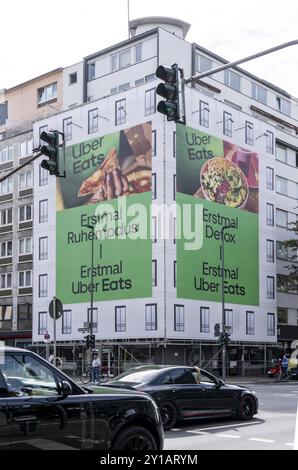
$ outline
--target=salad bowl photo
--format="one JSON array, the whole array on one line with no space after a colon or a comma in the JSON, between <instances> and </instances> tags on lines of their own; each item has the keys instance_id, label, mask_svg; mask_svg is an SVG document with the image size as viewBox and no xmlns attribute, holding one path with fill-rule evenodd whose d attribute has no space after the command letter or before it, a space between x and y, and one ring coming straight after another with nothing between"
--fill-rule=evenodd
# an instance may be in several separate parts
<instances>
[{"instance_id":1,"label":"salad bowl photo","mask_svg":"<svg viewBox=\"0 0 298 470\"><path fill-rule=\"evenodd\" d=\"M233 162L222 157L215 157L205 162L201 168L200 175L201 189L205 198L210 201L228 206L228 207L241 209L246 205L249 193L249 189L246 177L241 169Z\"/></svg>"}]
</instances>

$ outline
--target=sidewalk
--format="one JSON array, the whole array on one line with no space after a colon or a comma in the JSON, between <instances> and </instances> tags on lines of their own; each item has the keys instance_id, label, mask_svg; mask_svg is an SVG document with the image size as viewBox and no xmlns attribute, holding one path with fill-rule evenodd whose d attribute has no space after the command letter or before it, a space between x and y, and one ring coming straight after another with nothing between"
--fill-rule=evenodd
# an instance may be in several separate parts
<instances>
[{"instance_id":1,"label":"sidewalk","mask_svg":"<svg viewBox=\"0 0 298 470\"><path fill-rule=\"evenodd\" d=\"M226 383L231 384L242 385L246 385L267 384L274 384L272 385L279 384L297 384L297 389L298 387L298 381L296 380L290 380L286 382L285 381L277 382L273 379L265 376L240 377L236 376L231 376L233 377L227 377L226 379Z\"/></svg>"}]
</instances>

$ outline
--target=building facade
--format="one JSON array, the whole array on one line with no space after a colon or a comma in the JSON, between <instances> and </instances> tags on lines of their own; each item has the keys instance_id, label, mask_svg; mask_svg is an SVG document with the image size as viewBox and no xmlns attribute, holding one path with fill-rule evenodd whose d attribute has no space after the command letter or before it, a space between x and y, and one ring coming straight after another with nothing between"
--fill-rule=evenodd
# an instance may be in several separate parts
<instances>
[{"instance_id":1,"label":"building facade","mask_svg":"<svg viewBox=\"0 0 298 470\"><path fill-rule=\"evenodd\" d=\"M46 333L53 339L53 322L47 313L50 300L59 293L64 305L63 315L57 322L57 337L60 353L74 370L83 361L84 327L93 316L94 331L103 362L119 370L138 362L175 363L198 363L214 371L219 371L220 361L217 355L216 325L222 325L222 305L219 288L210 283L201 297L183 285L185 269L184 253L174 228L165 240L157 235L166 220L153 215L151 222L153 235L149 245L135 243L136 249L128 249L123 256L125 266L134 266L133 282L139 289L132 297L120 287L112 296L94 293L92 301L90 291L92 239L88 235L81 217L80 238L77 242L77 251L67 251L78 232L71 228L72 220L69 211L79 211L83 200L76 199L84 191L79 186L71 201L65 182L50 177L44 185L39 182L39 160L34 165L34 284L33 342L42 352ZM236 279L239 271L257 297L241 299L241 291L227 292L225 304L225 323L231 336L229 348L229 372L236 374L264 374L267 362L278 352L278 348L290 350L292 340L297 338L297 293L289 292L281 282L285 273L285 261L290 255L282 244L289 236L286 225L297 220L297 100L281 89L239 68L234 68L207 77L194 86L186 88L186 118L190 138L196 146L199 139L225 151L224 158L237 147L236 163L238 175L245 175L243 201L234 207L242 209L251 197L247 218L237 236L238 244L233 273L230 265L230 276ZM72 161L72 177L86 168L89 179L102 163L99 148L106 157L110 148L104 146L106 141L111 141L122 159L121 149L125 153L123 139L128 141L139 168L142 151L144 159L143 169L152 171L150 191L154 207L178 207L182 201L184 169L181 163L183 131L156 112L156 81L155 72L157 65L178 63L188 77L226 63L226 61L196 44L189 44L185 39L190 24L166 18L148 18L131 22L131 39L87 57L81 62L63 70L63 112L34 123L34 147L38 144L40 131L49 128L64 132L66 143L66 170ZM66 291L72 273L64 270L66 265L80 271L80 286L72 284L72 293ZM226 217L215 222L218 233L227 219L236 226L245 211L238 210L234 222ZM216 248L213 277L221 278L216 268L220 262L218 241ZM93 282L102 282L101 266L97 263ZM143 131L145 136L140 151L133 142ZM151 161L148 156L148 128L151 134ZM211 274L201 271L202 263L197 271L203 280ZM245 254L245 243L253 243L255 248ZM104 241L98 250L109 251ZM114 270L126 269L114 262ZM68 244L62 244L62 238L68 236ZM207 200L202 195L198 191L197 198ZM89 172L90 161L95 168ZM98 194L93 203L101 201ZM194 265L199 261L193 254ZM255 229L248 224L252 219ZM254 258L254 269L249 269ZM84 241L84 252L80 248Z\"/></svg>"},{"instance_id":2,"label":"building facade","mask_svg":"<svg viewBox=\"0 0 298 470\"><path fill-rule=\"evenodd\" d=\"M0 207L0 242L1 246L0 263L1 284L0 289L0 339L12 345L24 346L32 344L32 318L33 264L33 164L27 166L1 184ZM58 69L1 92L0 97L0 172L1 176L20 165L26 163L33 154L33 124L35 120L57 113L62 107L62 69Z\"/></svg>"}]
</instances>

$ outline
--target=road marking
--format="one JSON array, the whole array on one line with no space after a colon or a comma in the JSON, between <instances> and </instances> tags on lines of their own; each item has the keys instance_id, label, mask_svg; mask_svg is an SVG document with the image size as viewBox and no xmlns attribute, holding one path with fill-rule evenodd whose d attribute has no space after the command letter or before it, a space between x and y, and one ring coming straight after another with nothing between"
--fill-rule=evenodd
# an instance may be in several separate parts
<instances>
[{"instance_id":1,"label":"road marking","mask_svg":"<svg viewBox=\"0 0 298 470\"><path fill-rule=\"evenodd\" d=\"M239 439L243 437L241 436L236 435L222 434L218 434L215 436L219 437L230 438L235 439Z\"/></svg>"},{"instance_id":2,"label":"road marking","mask_svg":"<svg viewBox=\"0 0 298 470\"><path fill-rule=\"evenodd\" d=\"M294 443L294 450L298 450L298 405L297 405L296 422L295 432Z\"/></svg>"},{"instance_id":3,"label":"road marking","mask_svg":"<svg viewBox=\"0 0 298 470\"><path fill-rule=\"evenodd\" d=\"M266 443L273 443L277 441L268 439L256 438L251 438L248 440L253 441L254 441Z\"/></svg>"},{"instance_id":4,"label":"road marking","mask_svg":"<svg viewBox=\"0 0 298 470\"><path fill-rule=\"evenodd\" d=\"M250 422L235 424L231 424L227 425L217 426L205 428L200 429L200 431L198 432L205 431L220 429L230 428L232 427L237 428L241 426L249 426L262 424L262 422L260 421L253 421L255 422ZM190 431L192 432L196 432L195 429L194 431Z\"/></svg>"}]
</instances>

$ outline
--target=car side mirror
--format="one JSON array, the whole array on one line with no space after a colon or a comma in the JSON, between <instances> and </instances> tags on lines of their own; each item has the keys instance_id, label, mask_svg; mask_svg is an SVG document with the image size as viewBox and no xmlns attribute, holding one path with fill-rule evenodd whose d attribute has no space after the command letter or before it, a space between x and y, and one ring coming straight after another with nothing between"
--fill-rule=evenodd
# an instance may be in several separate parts
<instances>
[{"instance_id":1,"label":"car side mirror","mask_svg":"<svg viewBox=\"0 0 298 470\"><path fill-rule=\"evenodd\" d=\"M71 394L72 394L72 388L69 382L68 382L64 380L61 383L60 388L60 392L63 397L64 398L65 398Z\"/></svg>"},{"instance_id":2,"label":"car side mirror","mask_svg":"<svg viewBox=\"0 0 298 470\"><path fill-rule=\"evenodd\" d=\"M217 388L221 388L224 384L225 385L224 381L222 379L218 379L216 385Z\"/></svg>"}]
</instances>

